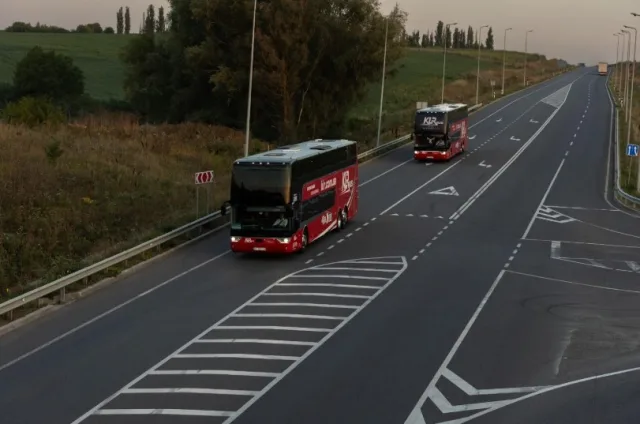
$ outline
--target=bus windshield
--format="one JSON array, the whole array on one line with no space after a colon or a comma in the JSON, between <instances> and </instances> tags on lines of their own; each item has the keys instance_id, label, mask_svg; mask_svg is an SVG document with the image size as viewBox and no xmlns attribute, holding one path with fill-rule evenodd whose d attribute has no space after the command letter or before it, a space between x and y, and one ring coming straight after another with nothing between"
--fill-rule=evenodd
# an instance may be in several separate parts
<instances>
[{"instance_id":1,"label":"bus windshield","mask_svg":"<svg viewBox=\"0 0 640 424\"><path fill-rule=\"evenodd\" d=\"M439 134L420 133L416 133L414 143L414 150L418 151L433 150L447 150L449 146L445 135Z\"/></svg>"},{"instance_id":2,"label":"bus windshield","mask_svg":"<svg viewBox=\"0 0 640 424\"><path fill-rule=\"evenodd\" d=\"M235 165L232 172L231 196L231 204L246 207L283 207L290 203L290 168L287 166L275 166L271 167L259 166L251 166Z\"/></svg>"},{"instance_id":3,"label":"bus windshield","mask_svg":"<svg viewBox=\"0 0 640 424\"><path fill-rule=\"evenodd\" d=\"M287 232L293 228L292 224L293 220L292 217L288 217L286 213L279 208L257 208L240 206L234 209L231 228L236 230L263 231Z\"/></svg>"}]
</instances>

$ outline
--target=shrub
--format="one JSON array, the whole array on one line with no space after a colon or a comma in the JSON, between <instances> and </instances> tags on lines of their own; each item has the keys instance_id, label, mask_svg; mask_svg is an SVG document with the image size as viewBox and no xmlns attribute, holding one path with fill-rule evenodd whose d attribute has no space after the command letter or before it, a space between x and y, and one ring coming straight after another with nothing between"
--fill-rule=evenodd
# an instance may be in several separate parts
<instances>
[{"instance_id":1,"label":"shrub","mask_svg":"<svg viewBox=\"0 0 640 424\"><path fill-rule=\"evenodd\" d=\"M2 118L7 122L11 124L20 124L32 127L44 124L59 124L65 121L65 116L61 109L48 100L43 98L24 97L17 102L9 103L2 112Z\"/></svg>"}]
</instances>

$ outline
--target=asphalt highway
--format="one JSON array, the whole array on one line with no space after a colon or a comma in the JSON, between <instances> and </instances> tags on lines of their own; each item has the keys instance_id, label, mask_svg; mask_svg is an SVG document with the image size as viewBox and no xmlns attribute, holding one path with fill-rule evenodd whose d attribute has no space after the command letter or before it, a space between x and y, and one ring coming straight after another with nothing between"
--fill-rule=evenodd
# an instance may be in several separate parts
<instances>
[{"instance_id":1,"label":"asphalt highway","mask_svg":"<svg viewBox=\"0 0 640 424\"><path fill-rule=\"evenodd\" d=\"M568 412L558 397L566 396L568 406L586 416L625 422L636 413L632 401L616 410L608 390L627 391L638 376L627 370L639 366L635 328L640 313L640 220L617 208L604 192L610 173L611 105L603 77L594 68L579 69L495 102L470 117L470 151L447 163L420 163L412 160L411 145L397 150L360 167L360 210L344 231L330 234L303 253L285 258L237 256L228 252L228 235L224 229L130 272L111 285L0 337L0 412L3 423L435 423L461 418L480 422L563 422Z\"/></svg>"}]
</instances>

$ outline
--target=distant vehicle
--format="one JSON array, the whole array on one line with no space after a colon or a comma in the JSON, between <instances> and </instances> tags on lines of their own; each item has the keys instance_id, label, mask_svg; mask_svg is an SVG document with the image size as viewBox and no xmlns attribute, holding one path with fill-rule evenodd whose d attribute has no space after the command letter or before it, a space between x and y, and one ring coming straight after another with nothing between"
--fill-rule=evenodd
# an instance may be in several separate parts
<instances>
[{"instance_id":1,"label":"distant vehicle","mask_svg":"<svg viewBox=\"0 0 640 424\"><path fill-rule=\"evenodd\" d=\"M286 253L302 251L311 243L333 230L342 230L357 213L358 203L358 164L356 143L348 140L325 140L319 139L282 147L236 160L233 165L229 205L231 209L230 243L232 252L247 252ZM223 215L227 204L222 207Z\"/></svg>"},{"instance_id":2,"label":"distant vehicle","mask_svg":"<svg viewBox=\"0 0 640 424\"><path fill-rule=\"evenodd\" d=\"M412 136L414 143L414 159L419 160L431 159L440 160L448 160L467 149L468 145L468 106L464 104L441 104L417 110L415 116L415 124Z\"/></svg>"},{"instance_id":3,"label":"distant vehicle","mask_svg":"<svg viewBox=\"0 0 640 424\"><path fill-rule=\"evenodd\" d=\"M608 73L608 64L605 62L599 62L598 65L598 74L601 75L607 75Z\"/></svg>"}]
</instances>

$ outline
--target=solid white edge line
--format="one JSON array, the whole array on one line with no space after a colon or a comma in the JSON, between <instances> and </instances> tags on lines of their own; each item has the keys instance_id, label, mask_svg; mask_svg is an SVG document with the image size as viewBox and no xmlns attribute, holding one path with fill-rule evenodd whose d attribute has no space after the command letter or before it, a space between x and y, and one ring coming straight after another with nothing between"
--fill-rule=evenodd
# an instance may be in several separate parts
<instances>
[{"instance_id":1,"label":"solid white edge line","mask_svg":"<svg viewBox=\"0 0 640 424\"><path fill-rule=\"evenodd\" d=\"M420 424L425 421L423 419L421 409L426 400L431 394L438 380L448 366L457 351L470 330L492 294L505 273L507 270L501 270L488 291L482 300L443 362L435 374L424 392L419 399L411 414L404 423L407 424Z\"/></svg>"},{"instance_id":2,"label":"solid white edge line","mask_svg":"<svg viewBox=\"0 0 640 424\"><path fill-rule=\"evenodd\" d=\"M566 160L563 158L544 194L529 223L521 239L526 238L532 227L537 217L538 212L543 205L545 201L553 187L558 176Z\"/></svg>"},{"instance_id":3,"label":"solid white edge line","mask_svg":"<svg viewBox=\"0 0 640 424\"><path fill-rule=\"evenodd\" d=\"M147 295L192 272L207 265L212 262L230 253L230 249L195 266L145 291L115 306L88 320L66 332L61 334L45 343L0 366L0 372L9 367L35 354L49 346L77 332L95 322Z\"/></svg>"},{"instance_id":4,"label":"solid white edge line","mask_svg":"<svg viewBox=\"0 0 640 424\"><path fill-rule=\"evenodd\" d=\"M574 285L591 288L618 292L627 293L636 295L640 295L640 290L636 290L619 288L578 282L556 278L537 275L523 272L515 271L508 270L507 272L523 276L545 280L550 281L559 282L571 285Z\"/></svg>"}]
</instances>

